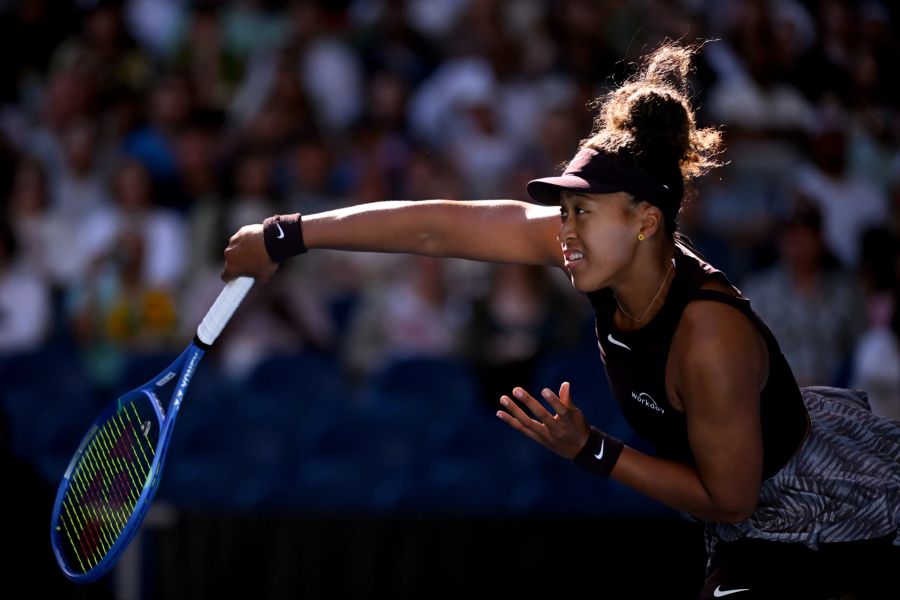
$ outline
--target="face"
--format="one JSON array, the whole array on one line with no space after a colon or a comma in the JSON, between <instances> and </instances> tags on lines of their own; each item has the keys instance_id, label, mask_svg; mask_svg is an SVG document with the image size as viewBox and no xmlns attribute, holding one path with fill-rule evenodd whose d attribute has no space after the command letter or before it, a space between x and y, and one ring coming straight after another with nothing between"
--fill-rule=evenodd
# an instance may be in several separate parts
<instances>
[{"instance_id":1,"label":"face","mask_svg":"<svg viewBox=\"0 0 900 600\"><path fill-rule=\"evenodd\" d=\"M574 286L581 291L588 292L615 285L622 277L634 257L640 225L638 213L633 206L630 195L624 192L604 194L578 194L564 191L561 197L561 221L558 237L565 259L565 267Z\"/></svg>"}]
</instances>

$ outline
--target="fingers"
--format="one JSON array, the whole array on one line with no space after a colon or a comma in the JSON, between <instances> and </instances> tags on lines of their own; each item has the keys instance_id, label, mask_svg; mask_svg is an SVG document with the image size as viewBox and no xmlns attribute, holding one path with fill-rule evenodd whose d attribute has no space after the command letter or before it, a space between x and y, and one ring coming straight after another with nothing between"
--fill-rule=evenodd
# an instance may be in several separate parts
<instances>
[{"instance_id":1,"label":"fingers","mask_svg":"<svg viewBox=\"0 0 900 600\"><path fill-rule=\"evenodd\" d=\"M522 425L530 430L536 430L543 425L541 422L532 418L528 415L514 402L507 396L502 396L500 400L501 404L508 410L510 415Z\"/></svg>"},{"instance_id":2,"label":"fingers","mask_svg":"<svg viewBox=\"0 0 900 600\"><path fill-rule=\"evenodd\" d=\"M553 419L553 415L547 411L545 407L536 400L521 387L518 387L513 389L513 395L527 406L536 419L543 423Z\"/></svg>"},{"instance_id":3,"label":"fingers","mask_svg":"<svg viewBox=\"0 0 900 600\"><path fill-rule=\"evenodd\" d=\"M236 277L236 275L233 271L232 266L233 261L232 257L236 234L231 236L228 244L223 253L225 264L220 276L223 281L227 283Z\"/></svg>"},{"instance_id":4,"label":"fingers","mask_svg":"<svg viewBox=\"0 0 900 600\"><path fill-rule=\"evenodd\" d=\"M258 283L266 283L278 269L278 264L271 261L265 249L261 226L244 226L229 239L229 243L224 252L225 264L220 276L223 281L227 282L239 276L253 277Z\"/></svg>"},{"instance_id":5,"label":"fingers","mask_svg":"<svg viewBox=\"0 0 900 600\"><path fill-rule=\"evenodd\" d=\"M529 438L563 457L572 458L580 451L589 432L589 426L581 412L571 401L570 385L566 381L560 388L560 396L547 389L542 390L542 396L555 411L555 415L551 414L540 402L532 397L520 387L514 389L513 394L536 418L531 417L524 408L505 395L501 397L500 402L509 412L498 411L496 416L511 427L524 434Z\"/></svg>"},{"instance_id":6,"label":"fingers","mask_svg":"<svg viewBox=\"0 0 900 600\"><path fill-rule=\"evenodd\" d=\"M571 398L571 386L569 382L563 382L560 387L559 398L562 403L568 408L570 408L573 406Z\"/></svg>"},{"instance_id":7,"label":"fingers","mask_svg":"<svg viewBox=\"0 0 900 600\"><path fill-rule=\"evenodd\" d=\"M532 440L542 444L543 442L539 435L524 425L515 417L509 413L501 410L496 413L499 418L514 429L524 434ZM516 405L507 399L506 401L511 407ZM504 403L502 399L500 403Z\"/></svg>"},{"instance_id":8,"label":"fingers","mask_svg":"<svg viewBox=\"0 0 900 600\"><path fill-rule=\"evenodd\" d=\"M240 274L235 272L234 261L229 259L228 252L226 249L225 262L222 272L220 276L222 280L226 283L236 278Z\"/></svg>"},{"instance_id":9,"label":"fingers","mask_svg":"<svg viewBox=\"0 0 900 600\"><path fill-rule=\"evenodd\" d=\"M550 405L559 417L566 417L569 410L569 405L568 401L565 402L562 401L563 388L561 388L560 397L558 397L549 389L545 388L542 392L542 396ZM565 382L563 385L567 390L567 385ZM568 396L566 393L566 399L568 400Z\"/></svg>"}]
</instances>

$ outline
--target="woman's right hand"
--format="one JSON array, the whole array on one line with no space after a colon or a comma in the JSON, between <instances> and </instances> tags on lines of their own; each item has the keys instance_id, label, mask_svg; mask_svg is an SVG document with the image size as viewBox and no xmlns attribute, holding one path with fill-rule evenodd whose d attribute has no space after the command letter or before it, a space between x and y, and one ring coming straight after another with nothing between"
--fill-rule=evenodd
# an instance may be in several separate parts
<instances>
[{"instance_id":1,"label":"woman's right hand","mask_svg":"<svg viewBox=\"0 0 900 600\"><path fill-rule=\"evenodd\" d=\"M269 280L278 269L278 265L269 258L264 241L262 224L254 224L243 227L230 238L228 246L224 252L225 264L221 277L226 282L240 276L252 277L258 282L264 283Z\"/></svg>"}]
</instances>

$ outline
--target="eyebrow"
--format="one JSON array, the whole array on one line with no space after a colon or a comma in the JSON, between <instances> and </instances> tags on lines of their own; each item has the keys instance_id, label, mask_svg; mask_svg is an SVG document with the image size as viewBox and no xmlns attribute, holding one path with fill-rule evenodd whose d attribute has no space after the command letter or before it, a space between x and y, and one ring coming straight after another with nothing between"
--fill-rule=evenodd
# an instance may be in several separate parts
<instances>
[{"instance_id":1,"label":"eyebrow","mask_svg":"<svg viewBox=\"0 0 900 600\"><path fill-rule=\"evenodd\" d=\"M560 195L560 206L563 206L568 199L568 202L572 203L580 201L586 201L591 199L585 194L574 192L570 192L566 198Z\"/></svg>"}]
</instances>

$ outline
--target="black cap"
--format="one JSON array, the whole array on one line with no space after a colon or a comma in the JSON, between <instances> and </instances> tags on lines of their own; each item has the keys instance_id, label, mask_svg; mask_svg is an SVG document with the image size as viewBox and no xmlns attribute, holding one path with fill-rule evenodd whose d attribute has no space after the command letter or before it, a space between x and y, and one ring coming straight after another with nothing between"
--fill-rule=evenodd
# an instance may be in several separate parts
<instances>
[{"instance_id":1,"label":"black cap","mask_svg":"<svg viewBox=\"0 0 900 600\"><path fill-rule=\"evenodd\" d=\"M539 203L551 205L560 203L560 193L564 190L583 193L610 193L624 191L658 206L663 209L679 206L683 192L683 182L680 170L676 164L663 182L648 174L630 161L620 156L598 151L592 148L584 147L579 151L568 165L562 175L532 180L527 185L527 190L532 199Z\"/></svg>"}]
</instances>

